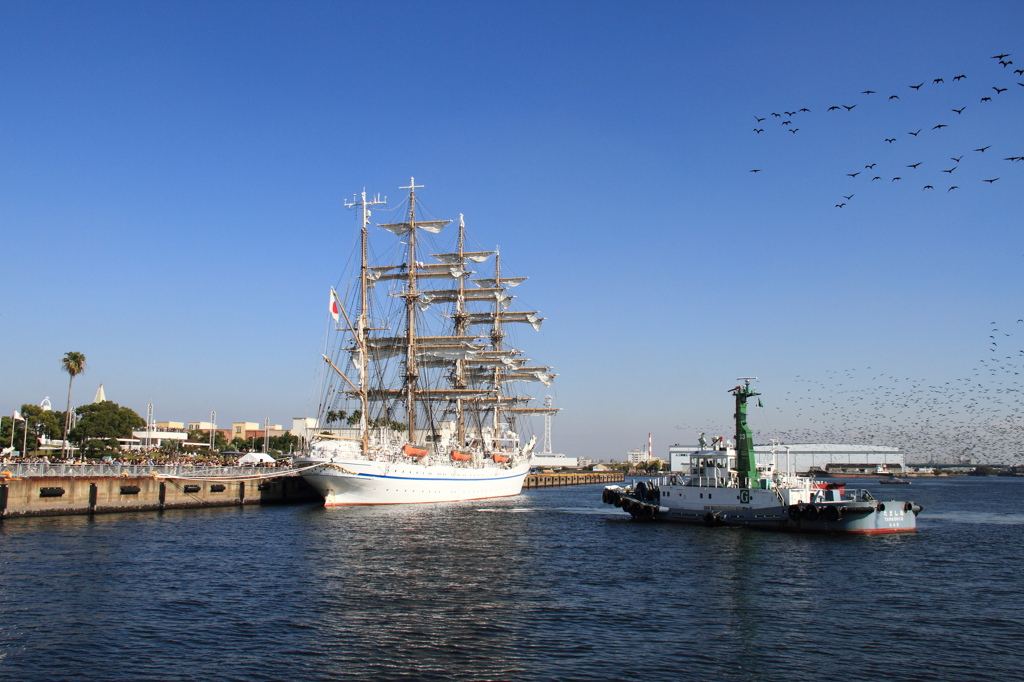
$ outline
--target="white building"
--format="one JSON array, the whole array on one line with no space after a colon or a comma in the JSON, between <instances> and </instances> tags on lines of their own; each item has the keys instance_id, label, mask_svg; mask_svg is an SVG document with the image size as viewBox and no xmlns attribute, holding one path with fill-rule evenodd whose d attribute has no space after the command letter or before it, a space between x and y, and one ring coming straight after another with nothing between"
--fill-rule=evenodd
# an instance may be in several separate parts
<instances>
[{"instance_id":1,"label":"white building","mask_svg":"<svg viewBox=\"0 0 1024 682\"><path fill-rule=\"evenodd\" d=\"M645 448L636 448L629 450L626 456L626 461L631 464L639 464L648 461L650 458L648 450Z\"/></svg>"},{"instance_id":2,"label":"white building","mask_svg":"<svg viewBox=\"0 0 1024 682\"><path fill-rule=\"evenodd\" d=\"M765 465L772 462L774 449L774 460L779 471L791 471L801 474L814 470L840 469L844 472L870 474L880 465L898 472L905 470L905 453L894 447L844 444L792 444L788 445L755 445L754 452L758 465ZM669 447L669 457L672 471L686 472L689 464L689 456L700 448L696 445L684 445L676 444Z\"/></svg>"}]
</instances>

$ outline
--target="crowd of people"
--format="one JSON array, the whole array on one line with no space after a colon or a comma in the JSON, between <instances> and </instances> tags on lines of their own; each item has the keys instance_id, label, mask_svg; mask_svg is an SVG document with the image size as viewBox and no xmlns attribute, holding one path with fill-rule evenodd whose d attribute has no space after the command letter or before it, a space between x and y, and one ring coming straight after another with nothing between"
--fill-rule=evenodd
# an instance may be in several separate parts
<instances>
[{"instance_id":1,"label":"crowd of people","mask_svg":"<svg viewBox=\"0 0 1024 682\"><path fill-rule=\"evenodd\" d=\"M97 459L83 458L72 453L68 455L56 450L40 453L17 454L9 448L5 448L0 456L0 465L25 464L68 465L159 466L185 466L208 467L237 466L240 453L205 453L199 454L165 453L156 449L146 451L137 449L125 451L118 456L107 456ZM272 462L264 462L252 465L273 468L285 468L291 466L291 457L283 457Z\"/></svg>"}]
</instances>

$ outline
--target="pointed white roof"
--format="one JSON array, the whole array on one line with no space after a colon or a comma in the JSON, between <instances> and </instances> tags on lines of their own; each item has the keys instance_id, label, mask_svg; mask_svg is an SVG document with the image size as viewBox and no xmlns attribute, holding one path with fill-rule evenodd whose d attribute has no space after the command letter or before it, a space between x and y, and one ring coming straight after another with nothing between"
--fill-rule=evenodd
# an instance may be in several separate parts
<instances>
[{"instance_id":1,"label":"pointed white roof","mask_svg":"<svg viewBox=\"0 0 1024 682\"><path fill-rule=\"evenodd\" d=\"M93 402L98 403L106 401L106 399L102 383L101 382L97 391Z\"/></svg>"}]
</instances>

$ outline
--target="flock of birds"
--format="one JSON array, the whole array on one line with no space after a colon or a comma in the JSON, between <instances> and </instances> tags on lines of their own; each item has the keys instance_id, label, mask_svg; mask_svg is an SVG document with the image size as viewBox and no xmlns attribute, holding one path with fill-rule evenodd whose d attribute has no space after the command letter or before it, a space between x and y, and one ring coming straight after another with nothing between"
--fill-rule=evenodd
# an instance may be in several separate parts
<instances>
[{"instance_id":1,"label":"flock of birds","mask_svg":"<svg viewBox=\"0 0 1024 682\"><path fill-rule=\"evenodd\" d=\"M1005 326L992 322L983 356L965 376L943 380L930 380L864 368L827 371L823 378L799 376L792 380L795 387L783 395L766 394L763 399L764 408L750 410L750 421L758 445L773 438L782 443L843 443L900 447L910 463L1024 465L1024 344L1019 340L1024 334L1024 318ZM732 425L722 422L690 430L732 434ZM799 428L775 427L781 424L800 424Z\"/></svg>"},{"instance_id":2,"label":"flock of birds","mask_svg":"<svg viewBox=\"0 0 1024 682\"><path fill-rule=\"evenodd\" d=\"M758 444L773 438L783 443L843 443L893 446L904 450L910 463L971 463L1024 465L1024 341L1024 317L1009 324L992 323L983 356L965 376L937 381L857 368L826 372L824 378L796 377L788 394L764 397L765 409L751 409L751 422ZM877 111L878 119L857 122L866 130L883 131L902 116L920 117L923 107L942 100L944 109L925 125L912 125L860 145L865 152L878 156L841 170L852 188L835 201L836 209L848 206L858 194L875 187L916 187L918 192L953 193L966 185L991 186L1023 168L1024 150L1001 149L1000 139L979 139L979 129L992 136L991 113L1006 105L1017 107L1024 92L1024 68L1016 68L1009 52L992 56L994 73L958 74L948 80L941 77L909 84L908 89L883 95L871 89L860 91L861 101L819 108L823 116L847 117ZM807 106L756 116L755 135L784 130L794 140L820 120ZM692 431L731 433L731 423L702 425ZM892 112L901 100L917 97L923 106ZM970 126L972 113L991 125ZM800 424L799 428L777 428L772 424ZM1013 118L1004 129L1018 126ZM972 83L982 90L969 90Z\"/></svg>"},{"instance_id":3,"label":"flock of birds","mask_svg":"<svg viewBox=\"0 0 1024 682\"><path fill-rule=\"evenodd\" d=\"M902 165L880 164L878 160L850 170L844 175L859 182L891 184L919 181L922 191L943 191L947 194L960 188L962 183L980 181L991 185L1002 179L1002 174L978 178L957 170L970 164L972 156L984 155L992 149L988 156L999 154L993 144L985 143L965 149L954 149L943 166L933 161L927 163L919 158L905 158ZM936 121L932 124L882 138L885 145L893 145L908 136L933 145L942 143L937 137L946 129L969 118L975 105L961 101L969 96L961 90L957 92L961 100L958 105L951 108L944 120ZM1024 90L1008 95L1003 95L1019 86L1024 89L1024 68L1012 68L1014 64L1009 53L1001 53L992 57L1000 68L1001 77L1012 75L1011 79L992 86L985 85L976 106L988 106L997 101L1005 102L1017 95L1024 95ZM756 116L756 125L753 130L756 135L765 134L767 123L779 123L779 129L795 135L801 130L800 125L812 111L806 107ZM946 82L944 78L938 77L931 80L909 85L909 89L916 94L926 87L942 87ZM851 114L860 104L833 104L824 111ZM1012 163L1024 161L1024 152L1018 154L1016 150L1008 156L1001 157L1004 161ZM851 192L835 204L835 208L845 208L858 193ZM867 89L860 93L861 97L880 99L876 90ZM970 80L965 73L951 77L951 83L959 83ZM901 100L899 93L892 93L883 101L895 103ZM764 172L760 167L748 171L753 174Z\"/></svg>"}]
</instances>

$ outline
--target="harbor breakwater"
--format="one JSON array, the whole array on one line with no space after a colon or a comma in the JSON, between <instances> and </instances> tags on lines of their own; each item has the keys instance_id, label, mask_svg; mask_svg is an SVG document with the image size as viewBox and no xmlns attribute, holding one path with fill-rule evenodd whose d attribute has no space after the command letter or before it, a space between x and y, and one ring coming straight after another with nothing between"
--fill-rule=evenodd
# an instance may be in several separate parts
<instances>
[{"instance_id":1,"label":"harbor breakwater","mask_svg":"<svg viewBox=\"0 0 1024 682\"><path fill-rule=\"evenodd\" d=\"M185 478L122 475L114 476L40 476L0 479L0 518L36 516L55 516L251 505L311 503L322 499L297 473L269 478L252 478L245 480Z\"/></svg>"},{"instance_id":2,"label":"harbor breakwater","mask_svg":"<svg viewBox=\"0 0 1024 682\"><path fill-rule=\"evenodd\" d=\"M540 488L554 486L567 486L586 485L602 483L624 482L625 474L621 472L580 472L578 473L547 473L529 474L524 481L524 489Z\"/></svg>"},{"instance_id":3,"label":"harbor breakwater","mask_svg":"<svg viewBox=\"0 0 1024 682\"><path fill-rule=\"evenodd\" d=\"M102 514L123 512L278 504L299 504L320 502L323 498L297 473L249 467L202 468L194 467L92 466L57 465L53 466L12 467L0 476L0 518ZM531 473L524 481L524 489L620 482L624 480L622 472Z\"/></svg>"}]
</instances>

